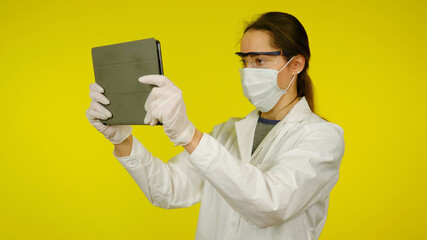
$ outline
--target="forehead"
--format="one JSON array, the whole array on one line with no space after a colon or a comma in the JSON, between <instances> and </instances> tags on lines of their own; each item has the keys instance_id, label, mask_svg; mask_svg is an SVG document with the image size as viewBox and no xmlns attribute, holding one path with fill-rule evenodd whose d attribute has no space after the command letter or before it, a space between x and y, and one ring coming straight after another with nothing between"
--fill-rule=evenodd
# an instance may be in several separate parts
<instances>
[{"instance_id":1,"label":"forehead","mask_svg":"<svg viewBox=\"0 0 427 240\"><path fill-rule=\"evenodd\" d=\"M267 31L257 30L248 30L243 36L241 40L241 44L240 51L243 52L263 52L276 51L280 49L271 46L272 40L271 36Z\"/></svg>"}]
</instances>

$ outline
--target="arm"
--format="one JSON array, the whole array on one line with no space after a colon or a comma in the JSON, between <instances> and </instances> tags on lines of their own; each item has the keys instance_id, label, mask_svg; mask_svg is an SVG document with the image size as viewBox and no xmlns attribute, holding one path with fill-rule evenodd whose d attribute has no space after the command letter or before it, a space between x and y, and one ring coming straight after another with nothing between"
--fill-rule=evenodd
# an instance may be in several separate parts
<instances>
[{"instance_id":1,"label":"arm","mask_svg":"<svg viewBox=\"0 0 427 240\"><path fill-rule=\"evenodd\" d=\"M203 135L198 129L195 129L195 133L191 142L188 144L184 146L185 150L190 154L195 150L199 143Z\"/></svg>"},{"instance_id":2,"label":"arm","mask_svg":"<svg viewBox=\"0 0 427 240\"><path fill-rule=\"evenodd\" d=\"M327 197L338 179L340 161L342 157L344 148L342 133L337 129L328 128L315 131L304 137L300 143L293 149L280 155L276 165L264 173L254 166L236 159L218 142L208 135L204 134L198 145L189 157L190 161L205 178L224 198L235 211L247 221L261 228L269 227L283 223L305 210L316 202Z\"/></svg>"},{"instance_id":3,"label":"arm","mask_svg":"<svg viewBox=\"0 0 427 240\"><path fill-rule=\"evenodd\" d=\"M188 155L185 151L179 154L166 163L153 156L135 137L131 136L125 143L116 145L113 154L125 168L141 189L147 198L153 205L168 209L173 208L188 207L200 201L204 181L200 174L197 173L192 165L188 161ZM128 154L129 145L131 150Z\"/></svg>"},{"instance_id":4,"label":"arm","mask_svg":"<svg viewBox=\"0 0 427 240\"><path fill-rule=\"evenodd\" d=\"M238 160L223 146L214 138L206 134L201 134L189 120L187 114L181 91L166 76L148 75L138 79L142 83L155 85L146 103L147 115L147 123L155 124L159 121L163 123L164 130L172 142L178 145L183 145L191 155L187 158L197 170L223 197L235 211L248 221L259 227L268 227L283 223L321 199L327 197L338 178L338 170L344 147L341 128L330 127L310 132L294 149L282 153L275 161L276 165L265 173L254 166Z\"/></svg>"},{"instance_id":5,"label":"arm","mask_svg":"<svg viewBox=\"0 0 427 240\"><path fill-rule=\"evenodd\" d=\"M117 156L118 157L122 157L129 156L131 153L133 142L133 136L131 135L128 137L122 142L118 144L115 144L115 147L114 152L116 152Z\"/></svg>"}]
</instances>

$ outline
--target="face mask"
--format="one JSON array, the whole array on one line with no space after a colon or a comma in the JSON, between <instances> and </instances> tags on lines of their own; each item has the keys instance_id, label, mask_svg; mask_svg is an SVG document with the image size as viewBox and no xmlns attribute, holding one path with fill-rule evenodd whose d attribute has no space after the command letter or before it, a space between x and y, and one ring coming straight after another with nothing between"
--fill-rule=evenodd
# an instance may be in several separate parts
<instances>
[{"instance_id":1,"label":"face mask","mask_svg":"<svg viewBox=\"0 0 427 240\"><path fill-rule=\"evenodd\" d=\"M239 69L243 91L245 96L256 108L262 112L267 112L271 110L276 104L279 100L283 94L286 94L288 89L292 83L296 75L294 75L285 90L280 89L277 84L277 74L281 71L291 62L294 57L292 57L286 64L283 68L278 71L277 70L256 68L243 68Z\"/></svg>"}]
</instances>

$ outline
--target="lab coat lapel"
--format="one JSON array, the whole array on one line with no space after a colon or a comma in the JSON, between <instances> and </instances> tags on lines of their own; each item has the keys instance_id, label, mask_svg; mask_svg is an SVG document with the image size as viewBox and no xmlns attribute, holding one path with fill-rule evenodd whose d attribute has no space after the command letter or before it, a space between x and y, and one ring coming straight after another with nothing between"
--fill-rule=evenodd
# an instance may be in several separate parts
<instances>
[{"instance_id":1,"label":"lab coat lapel","mask_svg":"<svg viewBox=\"0 0 427 240\"><path fill-rule=\"evenodd\" d=\"M306 97L302 97L299 102L295 105L282 121L281 121L271 130L261 142L252 156L250 161L253 162L252 158L256 156L261 150L264 146L268 146L270 142L274 140L279 133L282 136L286 134L297 122L307 117L311 113L312 113L310 108L305 98ZM252 140L253 142L253 137Z\"/></svg>"},{"instance_id":2,"label":"lab coat lapel","mask_svg":"<svg viewBox=\"0 0 427 240\"><path fill-rule=\"evenodd\" d=\"M235 123L235 126L238 144L241 158L241 160L245 162L249 162L251 157L251 153L253 144L255 129L258 119L258 110L255 109L255 110L248 114L244 119L239 121Z\"/></svg>"}]
</instances>

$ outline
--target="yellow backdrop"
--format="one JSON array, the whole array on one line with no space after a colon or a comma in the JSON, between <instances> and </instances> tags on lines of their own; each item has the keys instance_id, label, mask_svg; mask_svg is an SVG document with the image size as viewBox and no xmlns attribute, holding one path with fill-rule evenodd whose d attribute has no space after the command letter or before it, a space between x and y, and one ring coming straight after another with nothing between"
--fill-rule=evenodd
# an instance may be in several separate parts
<instances>
[{"instance_id":1,"label":"yellow backdrop","mask_svg":"<svg viewBox=\"0 0 427 240\"><path fill-rule=\"evenodd\" d=\"M0 239L194 239L199 205L187 209L165 210L152 206L125 170L112 155L113 145L103 138L87 121L85 114L90 102L88 85L94 81L91 54L92 47L154 37L162 42L165 73L183 91L190 119L201 130L207 132L215 125L233 116L243 116L253 109L242 93L238 71L239 65L235 55L245 22L257 14L269 11L283 11L295 15L306 28L311 45L312 57L310 73L315 85L318 113L345 129L346 150L342 161L340 180L331 194L329 214L321 239L426 239L426 162L427 158L426 133L427 56L426 3L420 0L390 1L221 1L74 1L0 1L0 102L1 106L0 175ZM160 127L135 126L134 134L154 155L166 161L184 149L173 146Z\"/></svg>"}]
</instances>

